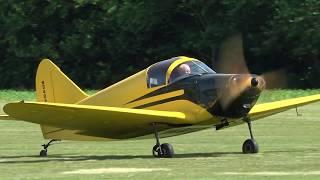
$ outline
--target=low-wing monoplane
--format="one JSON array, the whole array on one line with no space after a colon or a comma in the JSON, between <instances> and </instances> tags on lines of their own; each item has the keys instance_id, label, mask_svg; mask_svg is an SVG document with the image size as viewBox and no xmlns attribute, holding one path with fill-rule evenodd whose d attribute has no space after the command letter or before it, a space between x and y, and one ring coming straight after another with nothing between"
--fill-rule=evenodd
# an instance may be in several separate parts
<instances>
[{"instance_id":1,"label":"low-wing monoplane","mask_svg":"<svg viewBox=\"0 0 320 180\"><path fill-rule=\"evenodd\" d=\"M15 102L6 104L3 109L6 115L1 115L0 119L7 120L19 120L39 124L45 139L52 139L49 143L43 145L40 155L46 157L49 145L56 140L82 140L86 141L107 140L120 140L132 138L137 139L151 138L155 137L156 143L152 150L154 157L173 157L174 153L173 147L169 143L160 144L160 138L175 136L202 130L214 127L218 130L245 123L249 126L250 138L244 142L242 147L243 153L258 153L258 145L253 136L251 128L251 122L283 111L320 100L320 95L316 95L255 105L266 84L264 79L259 76L251 74L223 74L217 73L197 59L181 56L158 62L137 73L90 96L83 91L64 74L57 66L47 59L42 60L38 68L36 78L36 102Z\"/></svg>"}]
</instances>

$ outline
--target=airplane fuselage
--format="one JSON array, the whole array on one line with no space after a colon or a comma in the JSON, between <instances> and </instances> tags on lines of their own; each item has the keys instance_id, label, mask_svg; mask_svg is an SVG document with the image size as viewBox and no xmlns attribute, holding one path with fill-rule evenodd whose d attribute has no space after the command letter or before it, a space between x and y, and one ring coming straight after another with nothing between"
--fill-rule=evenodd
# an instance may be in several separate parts
<instances>
[{"instance_id":1,"label":"airplane fuselage","mask_svg":"<svg viewBox=\"0 0 320 180\"><path fill-rule=\"evenodd\" d=\"M78 104L89 105L109 106L118 107L167 111L184 112L191 123L177 126L173 124L159 124L159 128L161 132L162 137L174 136L204 129L215 126L217 130L244 118L256 102L264 86L263 80L255 75L243 74L229 74L207 73L192 74L181 77L172 82L152 87L145 82L150 79L149 75L150 67L93 95L79 102ZM137 137L144 138L153 133L152 127L142 126L140 129L135 131L128 129L128 135L124 130L121 136L114 137L106 132L106 137L118 139L133 137ZM190 59L183 59L182 63L190 61ZM169 81L168 76L165 81ZM233 91L236 91L236 96Z\"/></svg>"}]
</instances>

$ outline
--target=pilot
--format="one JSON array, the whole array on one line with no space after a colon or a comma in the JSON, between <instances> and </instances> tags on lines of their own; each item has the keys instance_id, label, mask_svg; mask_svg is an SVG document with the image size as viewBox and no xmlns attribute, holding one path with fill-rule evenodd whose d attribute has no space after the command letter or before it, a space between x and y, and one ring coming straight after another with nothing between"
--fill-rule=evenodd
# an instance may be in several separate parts
<instances>
[{"instance_id":1,"label":"pilot","mask_svg":"<svg viewBox=\"0 0 320 180\"><path fill-rule=\"evenodd\" d=\"M172 82L176 80L177 78L182 77L191 73L191 69L189 65L188 64L184 64L184 63L180 65L175 69L174 70L171 75L169 81L170 82Z\"/></svg>"},{"instance_id":2,"label":"pilot","mask_svg":"<svg viewBox=\"0 0 320 180\"><path fill-rule=\"evenodd\" d=\"M191 69L189 65L187 64L181 64L178 68L179 73L182 75L190 74L191 73Z\"/></svg>"}]
</instances>

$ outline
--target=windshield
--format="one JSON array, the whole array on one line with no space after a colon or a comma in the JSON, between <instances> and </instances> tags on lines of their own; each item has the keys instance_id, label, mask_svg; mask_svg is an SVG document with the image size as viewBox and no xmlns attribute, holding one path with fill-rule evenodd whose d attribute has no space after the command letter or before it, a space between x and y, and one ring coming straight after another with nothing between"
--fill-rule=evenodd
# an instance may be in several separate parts
<instances>
[{"instance_id":1,"label":"windshield","mask_svg":"<svg viewBox=\"0 0 320 180\"><path fill-rule=\"evenodd\" d=\"M195 60L191 61L185 62L177 66L172 72L169 79L169 83L173 82L177 80L190 75L194 75L210 73L215 73L215 71L214 71L205 64L200 61Z\"/></svg>"}]
</instances>

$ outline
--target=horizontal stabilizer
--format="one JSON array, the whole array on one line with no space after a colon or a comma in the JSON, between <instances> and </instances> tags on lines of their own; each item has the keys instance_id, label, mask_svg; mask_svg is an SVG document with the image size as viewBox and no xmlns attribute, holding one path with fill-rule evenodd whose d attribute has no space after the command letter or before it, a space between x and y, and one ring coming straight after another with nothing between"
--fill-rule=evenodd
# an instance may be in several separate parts
<instances>
[{"instance_id":1,"label":"horizontal stabilizer","mask_svg":"<svg viewBox=\"0 0 320 180\"><path fill-rule=\"evenodd\" d=\"M14 120L14 118L9 116L10 115L0 115L0 120Z\"/></svg>"}]
</instances>

